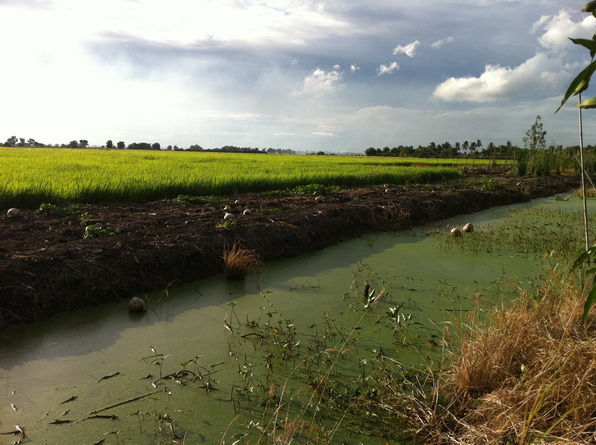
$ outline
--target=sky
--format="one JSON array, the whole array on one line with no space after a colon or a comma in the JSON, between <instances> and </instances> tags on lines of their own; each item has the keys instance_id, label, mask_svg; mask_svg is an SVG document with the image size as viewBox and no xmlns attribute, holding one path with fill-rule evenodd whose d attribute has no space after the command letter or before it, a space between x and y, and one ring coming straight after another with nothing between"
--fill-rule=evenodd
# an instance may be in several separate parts
<instances>
[{"instance_id":1,"label":"sky","mask_svg":"<svg viewBox=\"0 0 596 445\"><path fill-rule=\"evenodd\" d=\"M228 145L313 151L362 153L366 148L465 141L523 144L524 135L540 114L548 143L566 146L579 144L576 98L554 114L570 82L589 62L589 52L572 44L568 37L591 38L596 28L596 18L580 11L585 1L525 0L115 0L0 0L0 61L0 141L14 136L34 139L49 145L84 139L99 147L108 141L146 142L185 147L196 144L208 149ZM585 144L596 144L596 120L591 109L584 114Z\"/></svg>"}]
</instances>

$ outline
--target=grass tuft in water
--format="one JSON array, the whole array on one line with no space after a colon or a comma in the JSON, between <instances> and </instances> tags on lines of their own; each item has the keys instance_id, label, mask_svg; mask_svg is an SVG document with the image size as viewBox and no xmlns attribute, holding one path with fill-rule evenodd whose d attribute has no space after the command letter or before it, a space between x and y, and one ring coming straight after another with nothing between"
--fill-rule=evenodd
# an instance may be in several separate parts
<instances>
[{"instance_id":1,"label":"grass tuft in water","mask_svg":"<svg viewBox=\"0 0 596 445\"><path fill-rule=\"evenodd\" d=\"M227 279L234 280L242 279L248 275L257 271L261 265L262 261L258 253L250 249L242 249L236 244L230 249L225 251L223 256L224 262L224 273Z\"/></svg>"}]
</instances>

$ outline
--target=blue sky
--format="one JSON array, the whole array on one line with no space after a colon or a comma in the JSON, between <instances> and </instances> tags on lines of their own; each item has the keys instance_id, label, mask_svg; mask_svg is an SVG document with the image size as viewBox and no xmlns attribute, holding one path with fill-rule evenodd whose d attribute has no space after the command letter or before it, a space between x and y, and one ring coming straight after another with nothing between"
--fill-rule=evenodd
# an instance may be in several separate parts
<instances>
[{"instance_id":1,"label":"blue sky","mask_svg":"<svg viewBox=\"0 0 596 445\"><path fill-rule=\"evenodd\" d=\"M0 59L4 61L0 76L0 139L15 135L49 143L66 143L74 139L87 139L91 145L103 145L106 141L151 142L184 147L197 143L207 149L227 145L286 148L303 151L362 152L365 148L478 140L499 144L510 141L523 147L522 136L540 114L550 143L577 145L577 110L571 103L554 115L569 82L588 62L587 52L575 47L567 37L591 38L595 30L596 19L579 11L584 2L565 1L469 0L281 0L263 1L237 0L0 0ZM586 112L585 143L596 144L596 120Z\"/></svg>"}]
</instances>

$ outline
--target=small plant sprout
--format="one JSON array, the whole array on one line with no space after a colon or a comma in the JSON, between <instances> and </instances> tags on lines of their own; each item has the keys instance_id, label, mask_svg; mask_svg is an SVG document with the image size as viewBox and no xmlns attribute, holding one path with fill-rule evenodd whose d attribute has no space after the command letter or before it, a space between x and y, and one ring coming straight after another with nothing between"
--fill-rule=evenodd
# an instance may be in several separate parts
<instances>
[{"instance_id":1,"label":"small plant sprout","mask_svg":"<svg viewBox=\"0 0 596 445\"><path fill-rule=\"evenodd\" d=\"M224 221L230 221L234 219L234 215L232 213L226 212L225 211L224 218L223 216Z\"/></svg>"},{"instance_id":2,"label":"small plant sprout","mask_svg":"<svg viewBox=\"0 0 596 445\"><path fill-rule=\"evenodd\" d=\"M242 214L245 216L247 216L253 213L252 210L247 208L247 209L244 210Z\"/></svg>"}]
</instances>

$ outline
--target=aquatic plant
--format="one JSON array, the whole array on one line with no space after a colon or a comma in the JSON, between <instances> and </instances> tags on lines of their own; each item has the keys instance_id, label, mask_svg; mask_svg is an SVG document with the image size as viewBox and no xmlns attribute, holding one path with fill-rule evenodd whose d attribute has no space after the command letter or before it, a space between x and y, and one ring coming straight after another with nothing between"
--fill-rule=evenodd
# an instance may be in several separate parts
<instances>
[{"instance_id":1,"label":"aquatic plant","mask_svg":"<svg viewBox=\"0 0 596 445\"><path fill-rule=\"evenodd\" d=\"M472 233L464 233L465 236L454 238L446 231L437 228L433 233L440 247L444 249L458 249L475 253L521 254L536 258L545 257L552 257L569 265L582 251L582 215L578 212L540 208L529 208L513 211L508 213L504 222L498 225L477 225ZM596 225L596 215L590 215L591 222Z\"/></svg>"}]
</instances>

